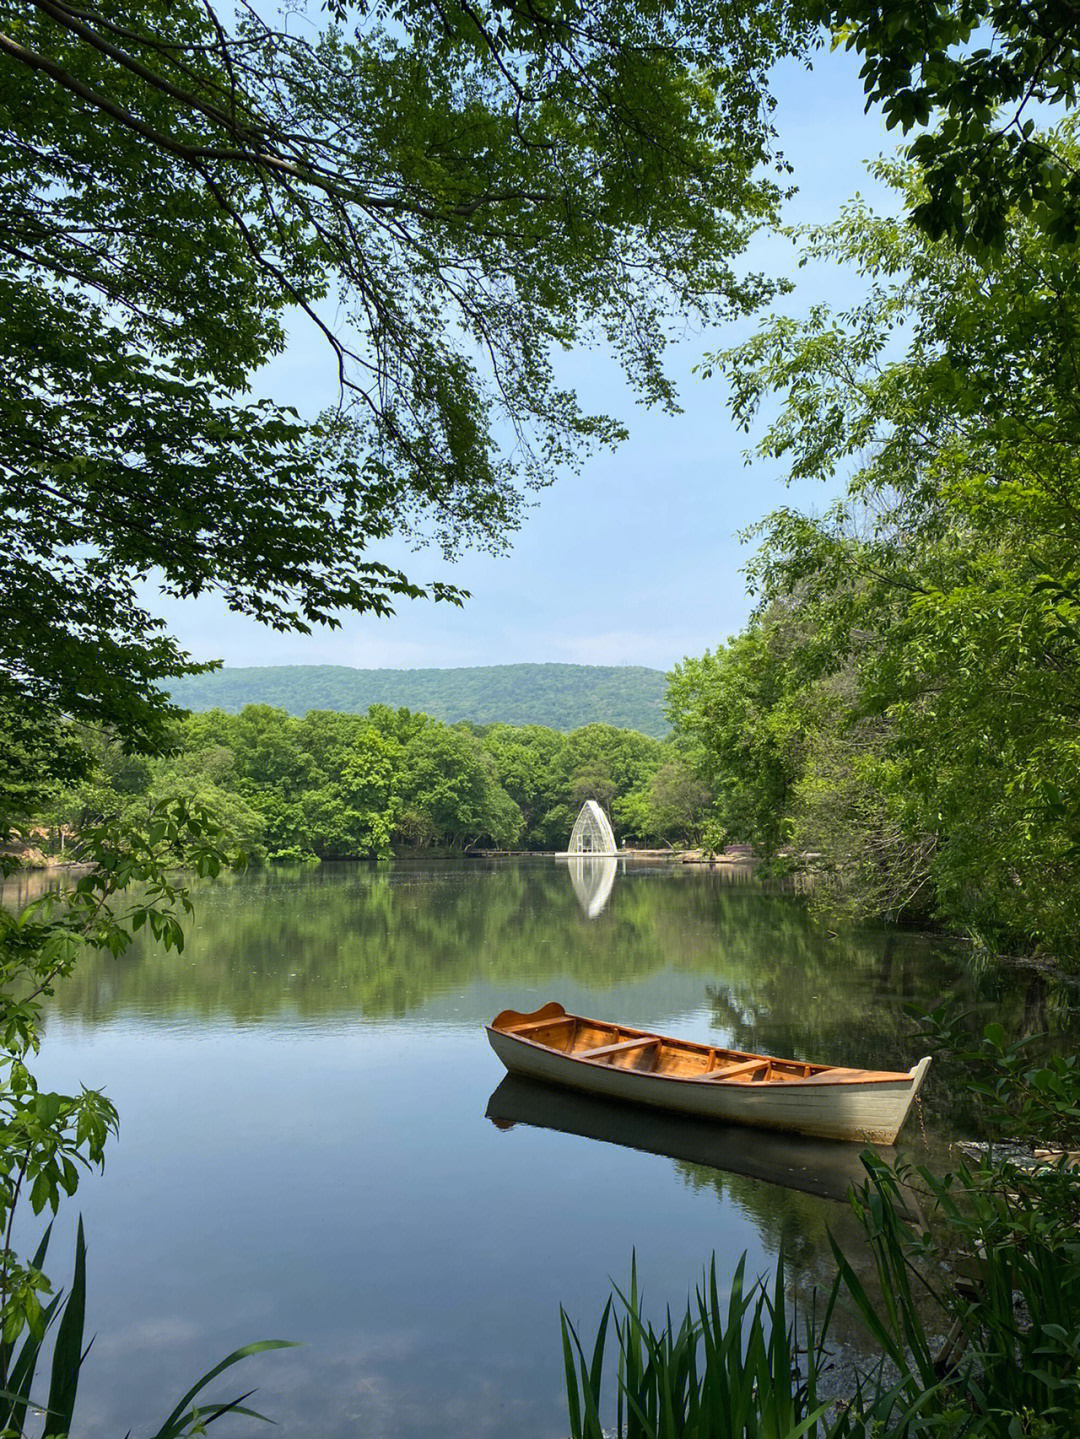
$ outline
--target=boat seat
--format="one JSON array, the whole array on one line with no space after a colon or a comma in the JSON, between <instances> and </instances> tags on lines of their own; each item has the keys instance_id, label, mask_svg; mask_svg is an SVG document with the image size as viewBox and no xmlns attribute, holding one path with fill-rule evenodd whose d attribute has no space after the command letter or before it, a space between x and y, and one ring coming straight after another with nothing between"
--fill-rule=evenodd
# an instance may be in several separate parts
<instances>
[{"instance_id":1,"label":"boat seat","mask_svg":"<svg viewBox=\"0 0 1080 1439\"><path fill-rule=\"evenodd\" d=\"M770 1060L757 1059L750 1061L746 1061L738 1064L717 1069L695 1077L702 1081L712 1081L723 1080L752 1074L756 1071L765 1071L769 1066Z\"/></svg>"},{"instance_id":2,"label":"boat seat","mask_svg":"<svg viewBox=\"0 0 1080 1439\"><path fill-rule=\"evenodd\" d=\"M590 1049L573 1052L573 1057L580 1059L597 1059L638 1048L659 1044L659 1039L652 1037L642 1037L601 1046Z\"/></svg>"}]
</instances>

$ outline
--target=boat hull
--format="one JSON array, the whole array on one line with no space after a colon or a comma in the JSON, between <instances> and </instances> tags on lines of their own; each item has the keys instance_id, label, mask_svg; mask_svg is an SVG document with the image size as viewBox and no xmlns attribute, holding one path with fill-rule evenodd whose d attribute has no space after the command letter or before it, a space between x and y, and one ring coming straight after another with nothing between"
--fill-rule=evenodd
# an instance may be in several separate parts
<instances>
[{"instance_id":1,"label":"boat hull","mask_svg":"<svg viewBox=\"0 0 1080 1439\"><path fill-rule=\"evenodd\" d=\"M885 1145L893 1145L913 1103L930 1060L923 1060L907 1074L855 1083L848 1080L781 1085L713 1083L639 1071L583 1060L489 1025L487 1032L492 1048L509 1072L597 1095L728 1123L802 1134L821 1138Z\"/></svg>"}]
</instances>

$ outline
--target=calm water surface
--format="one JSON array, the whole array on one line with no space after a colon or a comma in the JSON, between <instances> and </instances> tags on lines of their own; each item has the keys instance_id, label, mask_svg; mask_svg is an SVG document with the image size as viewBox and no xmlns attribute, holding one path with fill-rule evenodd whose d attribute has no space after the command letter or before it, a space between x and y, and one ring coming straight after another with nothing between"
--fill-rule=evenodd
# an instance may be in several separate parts
<instances>
[{"instance_id":1,"label":"calm water surface","mask_svg":"<svg viewBox=\"0 0 1080 1439\"><path fill-rule=\"evenodd\" d=\"M40 1068L46 1084L103 1086L118 1105L123 1123L103 1176L86 1179L77 1197L89 1235L89 1326L98 1336L84 1373L80 1435L98 1439L160 1423L189 1380L238 1344L271 1336L299 1340L305 1347L252 1360L235 1372L286 1436L446 1439L508 1434L548 1439L566 1434L558 1327L559 1303L590 1333L613 1281L625 1282L634 1250L649 1309L681 1304L714 1249L722 1276L745 1250L753 1273L770 1269L782 1244L797 1283L825 1270L825 1226L844 1233L847 1212L837 1200L852 1156L739 1132L718 1134L507 1083L480 1027L504 1006L526 1010L556 998L568 1008L708 1041L854 1065L906 1068L918 1057L902 1007L956 992L1020 1027L1070 1027L1066 997L1036 980L967 974L962 957L913 937L868 932L831 937L807 921L796 903L730 874L643 867L618 874L602 912L589 918L590 897L556 861L492 865L436 863L272 871L201 887L187 947L179 957L143 944L121 960L85 964L52 1003ZM931 1144L964 1119L945 1115L941 1079L927 1094L926 1119ZM75 1215L61 1212L52 1269L59 1277Z\"/></svg>"}]
</instances>

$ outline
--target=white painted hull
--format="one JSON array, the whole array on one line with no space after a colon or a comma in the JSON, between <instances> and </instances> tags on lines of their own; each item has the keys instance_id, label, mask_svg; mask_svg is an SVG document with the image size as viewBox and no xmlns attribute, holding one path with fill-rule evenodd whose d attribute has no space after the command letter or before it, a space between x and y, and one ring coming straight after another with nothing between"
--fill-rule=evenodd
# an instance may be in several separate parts
<instances>
[{"instance_id":1,"label":"white painted hull","mask_svg":"<svg viewBox=\"0 0 1080 1439\"><path fill-rule=\"evenodd\" d=\"M850 1081L771 1084L703 1083L699 1080L637 1071L574 1057L490 1026L486 1031L493 1049L508 1071L605 1097L681 1112L719 1121L831 1139L887 1145L893 1144L908 1114L929 1064L925 1058L906 1075L855 1083Z\"/></svg>"}]
</instances>

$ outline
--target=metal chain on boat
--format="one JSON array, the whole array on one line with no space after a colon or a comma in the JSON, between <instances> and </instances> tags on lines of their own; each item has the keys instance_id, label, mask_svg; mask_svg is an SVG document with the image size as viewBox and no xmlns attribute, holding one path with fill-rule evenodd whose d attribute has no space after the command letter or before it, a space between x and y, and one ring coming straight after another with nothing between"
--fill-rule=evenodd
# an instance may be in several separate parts
<instances>
[{"instance_id":1,"label":"metal chain on boat","mask_svg":"<svg viewBox=\"0 0 1080 1439\"><path fill-rule=\"evenodd\" d=\"M921 1094L917 1094L915 1098L915 1102L920 1130L922 1138L924 1149L929 1151L929 1145L925 1127L922 1098Z\"/></svg>"}]
</instances>

